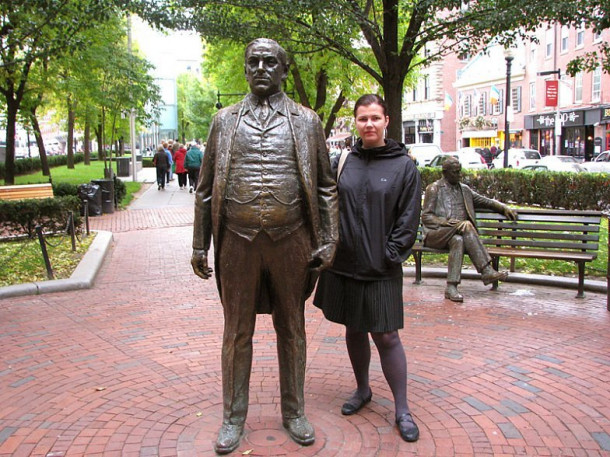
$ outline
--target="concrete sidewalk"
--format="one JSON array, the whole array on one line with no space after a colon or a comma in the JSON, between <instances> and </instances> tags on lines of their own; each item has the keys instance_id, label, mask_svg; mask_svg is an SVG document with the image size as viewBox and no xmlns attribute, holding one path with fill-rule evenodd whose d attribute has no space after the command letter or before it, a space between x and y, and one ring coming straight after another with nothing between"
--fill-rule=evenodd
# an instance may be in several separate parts
<instances>
[{"instance_id":1,"label":"concrete sidewalk","mask_svg":"<svg viewBox=\"0 0 610 457\"><path fill-rule=\"evenodd\" d=\"M409 277L404 280L405 327L400 333L409 361L409 402L421 430L421 440L411 444L401 441L393 423L393 401L374 349L371 370L373 401L355 416L341 416L339 408L355 387L343 339L343 327L327 322L309 300L306 307L308 354L306 377L306 413L316 429L317 440L311 447L300 447L289 439L281 424L275 336L270 316L259 316L255 336L249 413L243 443L233 455L270 456L535 456L610 456L610 313L606 311L606 294L587 291L585 299L575 300L573 290L522 283L502 283L498 291L491 291L479 281L465 280L462 287L466 302L462 306L443 299L444 278L428 277L417 287ZM196 279L189 265L194 196L178 189L175 180L162 192L151 185L128 210L93 218L92 227L112 233L112 242L91 289L1 299L0 309L0 456L214 456L212 445L222 418L220 351L224 319L214 280Z\"/></svg>"}]
</instances>

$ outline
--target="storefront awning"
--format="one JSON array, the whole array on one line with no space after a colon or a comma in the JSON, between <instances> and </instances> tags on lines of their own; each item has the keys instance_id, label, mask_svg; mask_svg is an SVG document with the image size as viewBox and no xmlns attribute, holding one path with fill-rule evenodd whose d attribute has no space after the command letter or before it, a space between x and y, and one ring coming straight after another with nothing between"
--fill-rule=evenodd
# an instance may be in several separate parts
<instances>
[{"instance_id":1,"label":"storefront awning","mask_svg":"<svg viewBox=\"0 0 610 457\"><path fill-rule=\"evenodd\" d=\"M352 136L353 135L349 132L341 132L327 138L327 141L332 143L333 142L338 142L343 141L347 138Z\"/></svg>"},{"instance_id":2,"label":"storefront awning","mask_svg":"<svg viewBox=\"0 0 610 457\"><path fill-rule=\"evenodd\" d=\"M497 137L497 130L493 129L495 130L471 130L463 131L462 134L462 138L493 138Z\"/></svg>"}]
</instances>

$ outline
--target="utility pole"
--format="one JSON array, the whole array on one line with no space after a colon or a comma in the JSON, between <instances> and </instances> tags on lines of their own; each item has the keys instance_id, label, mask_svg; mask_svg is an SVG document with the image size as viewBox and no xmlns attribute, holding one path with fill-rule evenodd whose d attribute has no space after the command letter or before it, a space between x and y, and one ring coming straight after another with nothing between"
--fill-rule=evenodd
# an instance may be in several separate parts
<instances>
[{"instance_id":1,"label":"utility pole","mask_svg":"<svg viewBox=\"0 0 610 457\"><path fill-rule=\"evenodd\" d=\"M131 155L132 181L137 182L137 162L136 147L135 124L135 109L132 107L130 110L129 119L130 133ZM128 21L128 50L129 54L132 54L132 16L130 13Z\"/></svg>"}]
</instances>

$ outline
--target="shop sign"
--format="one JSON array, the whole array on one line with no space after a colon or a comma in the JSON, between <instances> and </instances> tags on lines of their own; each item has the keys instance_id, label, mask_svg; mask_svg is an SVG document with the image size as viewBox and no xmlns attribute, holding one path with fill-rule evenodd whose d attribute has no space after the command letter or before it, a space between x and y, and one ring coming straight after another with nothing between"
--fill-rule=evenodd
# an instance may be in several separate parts
<instances>
[{"instance_id":1,"label":"shop sign","mask_svg":"<svg viewBox=\"0 0 610 457\"><path fill-rule=\"evenodd\" d=\"M602 108L602 117L601 115L602 120L610 120L610 107L604 107L606 108Z\"/></svg>"},{"instance_id":2,"label":"shop sign","mask_svg":"<svg viewBox=\"0 0 610 457\"><path fill-rule=\"evenodd\" d=\"M546 80L545 83L545 102L546 106L552 107L556 107L558 104L559 82L558 80Z\"/></svg>"},{"instance_id":3,"label":"shop sign","mask_svg":"<svg viewBox=\"0 0 610 457\"><path fill-rule=\"evenodd\" d=\"M584 120L583 111L571 111L567 112L560 113L561 124L563 127L576 126L584 125ZM534 116L534 128L537 129L553 128L555 124L556 113L543 114L545 115Z\"/></svg>"}]
</instances>

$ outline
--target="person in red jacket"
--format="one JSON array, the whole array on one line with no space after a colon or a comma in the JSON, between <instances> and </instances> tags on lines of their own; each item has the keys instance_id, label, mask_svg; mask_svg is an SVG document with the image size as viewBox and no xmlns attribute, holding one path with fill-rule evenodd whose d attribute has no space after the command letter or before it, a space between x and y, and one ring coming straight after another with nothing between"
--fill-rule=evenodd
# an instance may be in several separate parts
<instances>
[{"instance_id":1,"label":"person in red jacket","mask_svg":"<svg viewBox=\"0 0 610 457\"><path fill-rule=\"evenodd\" d=\"M180 144L176 151L174 155L175 168L175 172L178 176L178 183L180 189L186 189L187 183L187 171L185 167L184 168L184 163L187 151L182 144Z\"/></svg>"}]
</instances>

